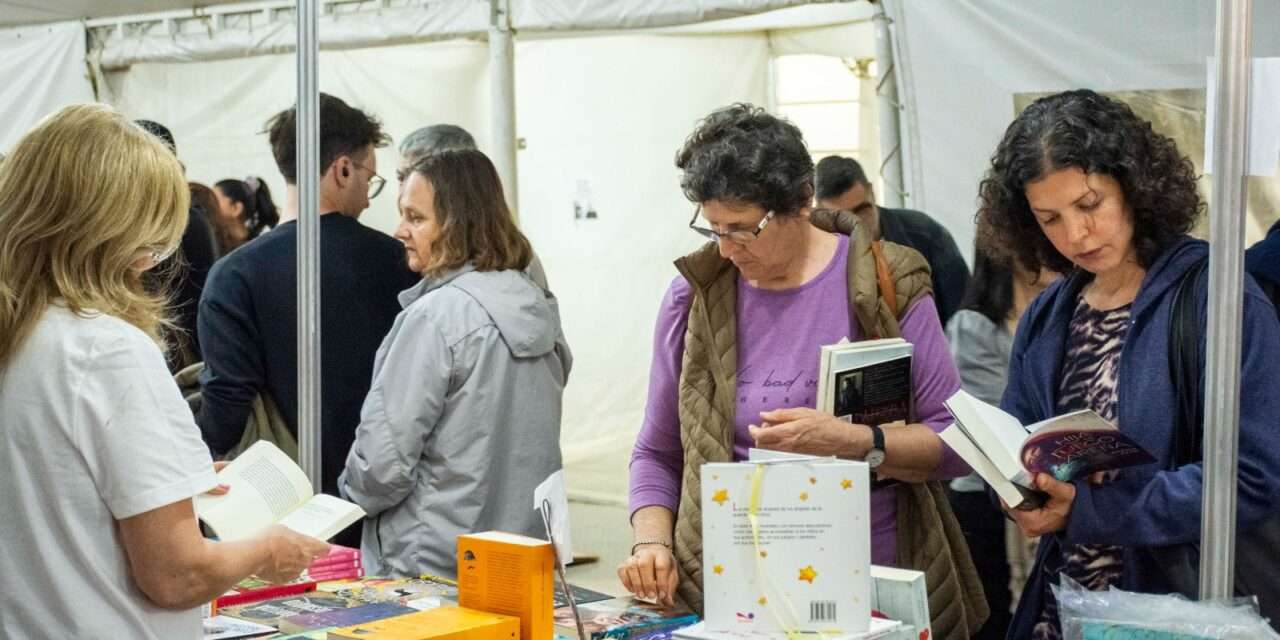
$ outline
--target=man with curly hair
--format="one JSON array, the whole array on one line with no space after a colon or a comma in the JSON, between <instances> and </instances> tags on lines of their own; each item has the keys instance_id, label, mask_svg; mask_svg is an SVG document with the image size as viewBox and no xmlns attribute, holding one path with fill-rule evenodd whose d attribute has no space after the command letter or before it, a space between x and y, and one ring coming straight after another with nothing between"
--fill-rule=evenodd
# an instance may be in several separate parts
<instances>
[{"instance_id":1,"label":"man with curly hair","mask_svg":"<svg viewBox=\"0 0 1280 640\"><path fill-rule=\"evenodd\" d=\"M941 322L944 326L958 309L970 276L970 271L949 231L930 216L920 211L882 207L876 204L874 190L861 165L855 159L839 156L827 156L817 163L815 177L818 206L826 209L852 212L866 225L872 238L890 241L919 251L928 263L931 271L933 293Z\"/></svg>"},{"instance_id":2,"label":"man with curly hair","mask_svg":"<svg viewBox=\"0 0 1280 640\"><path fill-rule=\"evenodd\" d=\"M1006 510L1027 536L1042 536L1035 564L1007 637L1055 640L1062 637L1057 604L1049 585L1064 575L1092 590L1114 588L1163 594L1174 587L1147 548L1198 542L1201 530L1202 474L1200 462L1179 463L1174 431L1180 416L1178 391L1170 371L1171 310L1182 280L1191 272L1198 318L1205 318L1207 277L1190 271L1207 257L1208 245L1186 235L1205 207L1197 192L1193 167L1171 139L1156 132L1124 103L1088 90L1074 90L1042 98L1025 109L1006 130L980 188L979 226L986 244L1014 255L1031 272L1043 266L1065 274L1035 300L1022 317L1015 337L1002 408L1027 425L1078 409L1092 409L1149 449L1158 462L1068 484L1038 473L1034 484L1050 496L1044 507L1031 511ZM1280 411L1280 381L1268 362L1280 349L1280 330L1273 309L1252 278L1246 278L1243 308L1237 519L1242 534L1277 512L1280 492L1280 432L1273 426Z\"/></svg>"}]
</instances>

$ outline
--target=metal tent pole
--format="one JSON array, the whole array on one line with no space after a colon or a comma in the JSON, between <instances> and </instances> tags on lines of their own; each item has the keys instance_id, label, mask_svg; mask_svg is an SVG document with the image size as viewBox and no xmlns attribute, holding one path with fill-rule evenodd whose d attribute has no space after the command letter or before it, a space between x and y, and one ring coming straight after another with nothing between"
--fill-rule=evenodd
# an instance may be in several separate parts
<instances>
[{"instance_id":1,"label":"metal tent pole","mask_svg":"<svg viewBox=\"0 0 1280 640\"><path fill-rule=\"evenodd\" d=\"M297 0L297 55L296 166L299 198L297 263L297 311L298 433L300 465L311 481L313 492L321 492L321 449L320 400L321 396L320 307L320 226L318 206L320 169L318 64L319 50L318 25L318 0Z\"/></svg>"},{"instance_id":2,"label":"metal tent pole","mask_svg":"<svg viewBox=\"0 0 1280 640\"><path fill-rule=\"evenodd\" d=\"M491 22L489 32L489 57L492 158L503 184L505 197L514 217L518 211L518 186L514 56L513 32L510 21L510 0L490 0L491 12Z\"/></svg>"},{"instance_id":3,"label":"metal tent pole","mask_svg":"<svg viewBox=\"0 0 1280 640\"><path fill-rule=\"evenodd\" d=\"M882 3L878 3L873 20L875 25L876 63L878 77L877 85L880 152L881 156L880 173L884 183L884 193L880 195L881 205L891 208L901 208L904 203L904 189L902 159L900 141L898 92L894 72L895 63L888 17Z\"/></svg>"},{"instance_id":4,"label":"metal tent pole","mask_svg":"<svg viewBox=\"0 0 1280 640\"><path fill-rule=\"evenodd\" d=\"M1219 0L1217 7L1215 120L1212 160L1214 170L1210 226L1209 301L1207 322L1202 537L1200 596L1204 598L1225 598L1233 595L1234 548L1235 544L1240 365L1241 359L1245 198L1251 39L1251 0Z\"/></svg>"}]
</instances>

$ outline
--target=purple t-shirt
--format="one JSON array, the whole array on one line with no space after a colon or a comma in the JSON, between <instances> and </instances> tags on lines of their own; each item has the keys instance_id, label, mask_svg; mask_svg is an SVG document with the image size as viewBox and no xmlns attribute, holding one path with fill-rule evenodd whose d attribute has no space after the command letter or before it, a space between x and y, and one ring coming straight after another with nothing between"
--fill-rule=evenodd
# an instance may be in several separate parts
<instances>
[{"instance_id":1,"label":"purple t-shirt","mask_svg":"<svg viewBox=\"0 0 1280 640\"><path fill-rule=\"evenodd\" d=\"M760 412L784 407L815 407L820 347L847 338L861 340L860 329L850 313L846 280L848 237L840 235L835 257L815 279L789 290L758 290L739 277L737 305L738 382L735 421L734 460L743 460L753 442L746 426L760 423ZM688 311L692 295L691 285L682 277L675 278L664 298L657 320L645 418L633 452L630 470L630 505L632 513L644 506L660 505L677 512L683 465L677 397ZM936 432L952 422L942 402L961 387L932 298L927 296L907 310L901 321L902 338L914 344L912 372L918 418ZM890 488L871 492L872 563L893 566L896 552L896 496ZM962 460L943 444L943 460L933 477L937 479L957 477L970 472Z\"/></svg>"}]
</instances>

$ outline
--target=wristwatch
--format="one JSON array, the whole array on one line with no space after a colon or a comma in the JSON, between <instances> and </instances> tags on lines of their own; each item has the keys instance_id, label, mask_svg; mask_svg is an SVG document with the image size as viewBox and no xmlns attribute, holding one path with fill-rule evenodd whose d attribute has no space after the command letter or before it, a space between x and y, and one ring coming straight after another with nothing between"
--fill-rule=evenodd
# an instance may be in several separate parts
<instances>
[{"instance_id":1,"label":"wristwatch","mask_svg":"<svg viewBox=\"0 0 1280 640\"><path fill-rule=\"evenodd\" d=\"M873 442L871 448L864 457L864 460L873 471L883 464L886 455L885 450L885 440L884 433L880 425L868 425L872 433Z\"/></svg>"}]
</instances>

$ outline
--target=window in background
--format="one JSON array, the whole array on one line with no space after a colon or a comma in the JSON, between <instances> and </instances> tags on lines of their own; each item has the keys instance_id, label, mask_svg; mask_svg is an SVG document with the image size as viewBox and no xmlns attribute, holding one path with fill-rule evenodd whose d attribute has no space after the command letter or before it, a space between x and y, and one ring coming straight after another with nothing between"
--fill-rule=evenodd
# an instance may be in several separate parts
<instances>
[{"instance_id":1,"label":"window in background","mask_svg":"<svg viewBox=\"0 0 1280 640\"><path fill-rule=\"evenodd\" d=\"M777 113L789 119L801 129L815 163L830 154L851 157L860 162L879 192L881 185L878 168L879 160L875 117L874 66L871 60L857 61L819 55L786 55L774 58L774 96Z\"/></svg>"}]
</instances>

